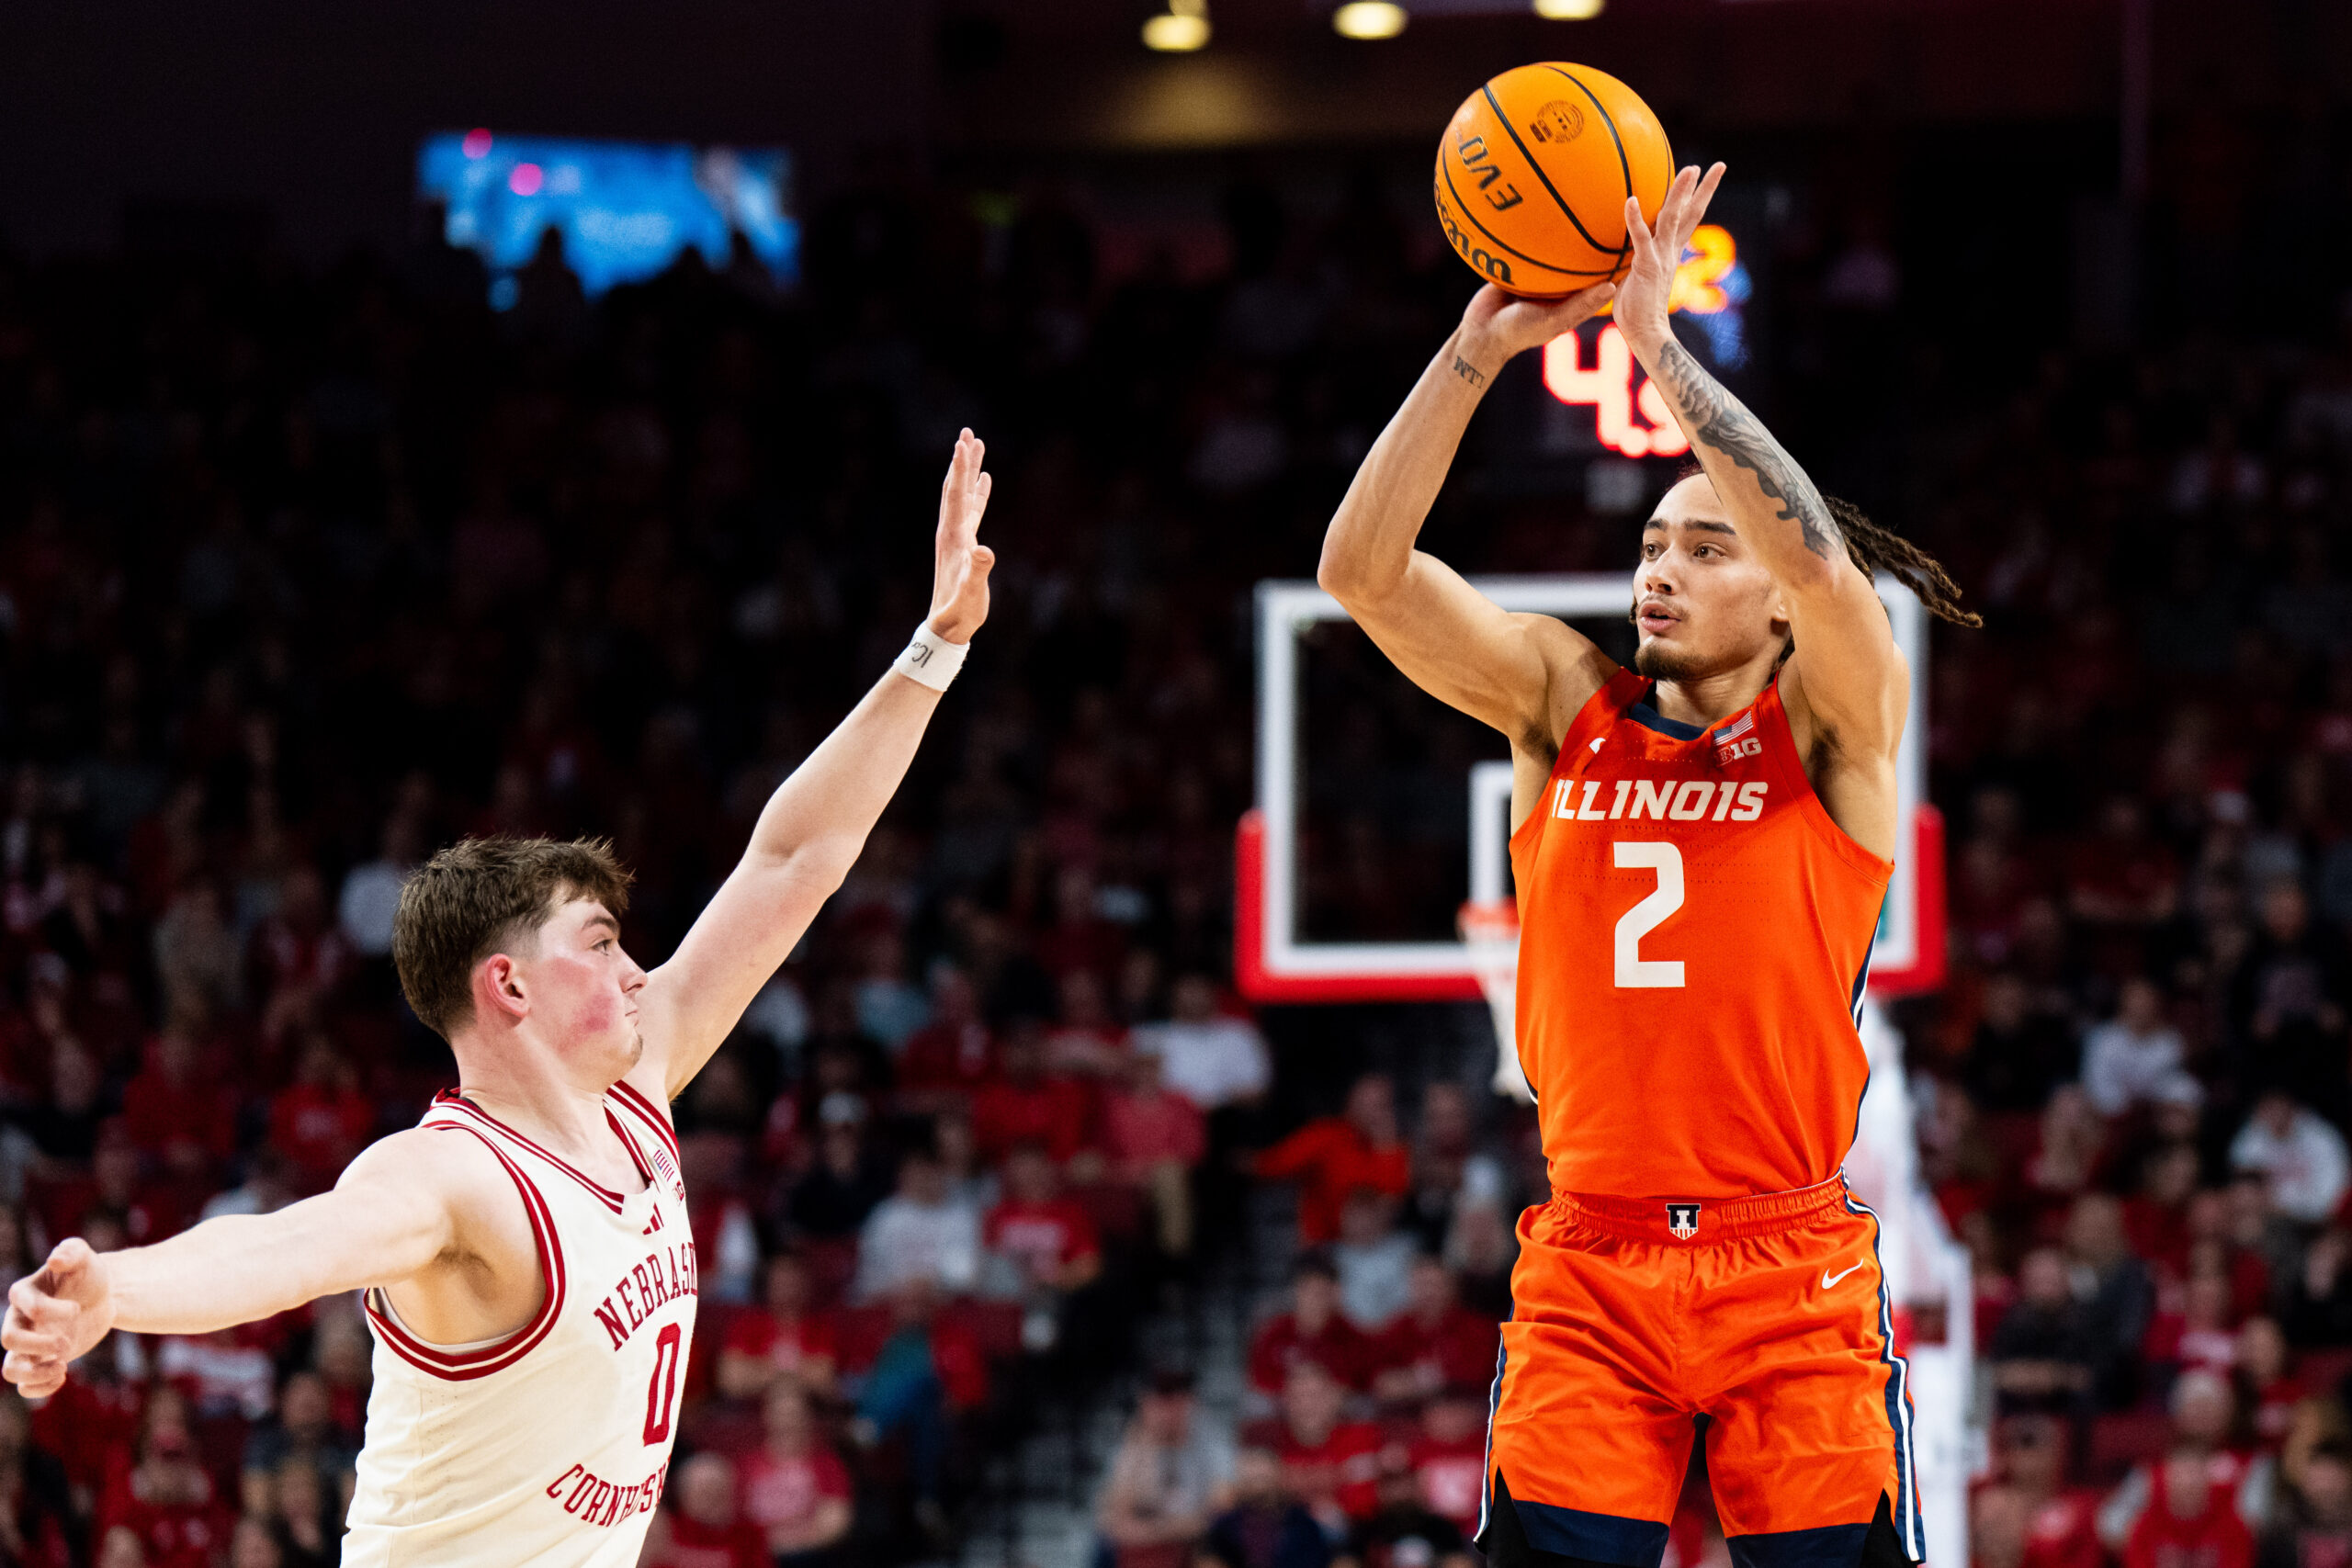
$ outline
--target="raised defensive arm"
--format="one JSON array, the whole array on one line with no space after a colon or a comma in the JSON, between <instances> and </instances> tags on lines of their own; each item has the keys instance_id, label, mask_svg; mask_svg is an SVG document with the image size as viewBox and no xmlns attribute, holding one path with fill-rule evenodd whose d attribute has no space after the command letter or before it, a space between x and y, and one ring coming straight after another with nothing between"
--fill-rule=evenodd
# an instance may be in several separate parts
<instances>
[{"instance_id":1,"label":"raised defensive arm","mask_svg":"<svg viewBox=\"0 0 2352 1568\"><path fill-rule=\"evenodd\" d=\"M33 1398L54 1393L64 1380L66 1366L114 1328L144 1333L202 1334L269 1316L325 1295L395 1282L422 1271L455 1244L457 1224L450 1166L426 1140L435 1134L415 1130L380 1141L354 1159L333 1190L266 1215L217 1217L156 1245L98 1255L78 1237L60 1242L40 1271L12 1285L0 1336L6 1378Z\"/></svg>"},{"instance_id":2,"label":"raised defensive arm","mask_svg":"<svg viewBox=\"0 0 2352 1568\"><path fill-rule=\"evenodd\" d=\"M1505 613L1443 562L1416 547L1417 536L1444 480L1469 420L1498 371L1516 354L1569 332L1609 302L1611 286L1600 285L1555 303L1518 299L1488 285L1474 297L1462 320L1363 460L1327 533L1317 577L1408 677L1428 693L1520 741L1539 737L1532 750L1551 744L1558 683L1579 684L1567 705L1571 711L1607 678L1606 662L1588 640L1551 616Z\"/></svg>"},{"instance_id":3,"label":"raised defensive arm","mask_svg":"<svg viewBox=\"0 0 2352 1568\"><path fill-rule=\"evenodd\" d=\"M1654 231L1643 220L1637 201L1627 201L1626 220L1634 252L1633 265L1617 297L1616 316L1629 346L1661 390L1742 539L1760 558L1785 596L1801 670L1804 701L1840 749L1853 755L1891 757L1899 739L1907 697L1907 672L1873 584L1849 556L1842 531L1815 483L1748 409L1678 343L1668 319L1672 283L1681 256L1724 172L1718 163L1702 178L1696 166L1681 169L1669 189Z\"/></svg>"},{"instance_id":4,"label":"raised defensive arm","mask_svg":"<svg viewBox=\"0 0 2352 1568\"><path fill-rule=\"evenodd\" d=\"M856 861L873 828L901 782L943 694L895 670L886 674L844 720L776 790L756 822L746 852L667 963L651 973L645 992L647 1071L659 1070L666 1095L674 1098L724 1040L759 989L773 976ZM967 429L960 434L942 491L930 629L950 644L965 644L987 617L993 552L975 538L990 490L982 445Z\"/></svg>"}]
</instances>

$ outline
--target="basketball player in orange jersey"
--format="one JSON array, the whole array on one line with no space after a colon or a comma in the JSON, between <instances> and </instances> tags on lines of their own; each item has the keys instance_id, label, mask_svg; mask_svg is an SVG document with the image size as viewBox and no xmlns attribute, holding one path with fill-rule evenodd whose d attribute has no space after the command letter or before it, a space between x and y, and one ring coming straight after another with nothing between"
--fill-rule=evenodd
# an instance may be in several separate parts
<instances>
[{"instance_id":1,"label":"basketball player in orange jersey","mask_svg":"<svg viewBox=\"0 0 2352 1568\"><path fill-rule=\"evenodd\" d=\"M1554 1196L1526 1213L1495 1390L1480 1542L1497 1568L1591 1563L1657 1568L1700 1421L1721 1522L1740 1568L1839 1568L1922 1558L1905 1365L1894 1356L1872 1216L1847 1194L1840 1173L1869 1072L1856 1021L1869 951L1898 841L1895 769L1908 678L1871 574L1890 569L1946 619L1966 619L1940 567L1816 489L1752 414L1678 345L1667 315L1674 271L1723 172L1679 174L1651 231L1628 202L1629 271L1613 294L1617 322L1687 434L1702 470L1672 487L1644 526L1631 587L1639 652L1626 671L1558 619L1504 612L1414 542L1472 412L1504 362L1578 325L1613 298L1607 285L1548 304L1483 288L1364 462L1327 535L1318 578L1416 684L1507 735L1514 756L1512 860L1521 916L1516 1045L1537 1102Z\"/></svg>"},{"instance_id":2,"label":"basketball player in orange jersey","mask_svg":"<svg viewBox=\"0 0 2352 1568\"><path fill-rule=\"evenodd\" d=\"M972 634L987 617L992 552L975 539L990 486L980 443L964 431L942 491L932 607L909 649L845 720L775 792L756 823L746 853L669 960L649 975L620 949L618 926L628 879L602 844L478 839L441 852L402 888L394 954L411 1006L453 1046L459 1088L439 1097L419 1127L380 1140L354 1159L332 1190L267 1215L215 1219L155 1246L97 1255L79 1238L61 1242L38 1273L13 1285L1 1334L6 1379L35 1397L56 1392L73 1360L111 1329L197 1335L266 1317L330 1293L360 1291L378 1348L358 1479L341 1560L345 1565L509 1568L517 1563L632 1568L662 1488L699 1289L670 1103L708 1059L844 877L901 779Z\"/></svg>"}]
</instances>

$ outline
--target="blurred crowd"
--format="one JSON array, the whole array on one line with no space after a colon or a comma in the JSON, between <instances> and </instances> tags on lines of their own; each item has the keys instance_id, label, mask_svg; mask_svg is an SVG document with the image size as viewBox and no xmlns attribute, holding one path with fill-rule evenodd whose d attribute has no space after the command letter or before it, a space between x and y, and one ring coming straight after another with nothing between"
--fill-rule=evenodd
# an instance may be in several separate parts
<instances>
[{"instance_id":1,"label":"blurred crowd","mask_svg":"<svg viewBox=\"0 0 2352 1568\"><path fill-rule=\"evenodd\" d=\"M956 1535L983 1462L1056 1397L1121 1369L1136 1315L1230 1242L1253 1181L1293 1181L1344 1311L1304 1288L1305 1337L1353 1336L1336 1385L1455 1432L1507 1300L1510 1194L1472 1152L1482 1108L1442 1088L1400 1110L1388 1079L1281 1085L1264 1036L1229 989L1231 826L1248 794L1246 649L1234 614L1249 580L1312 557L1247 523L1280 512L1311 543L1306 503L1362 434L1287 443L1270 400L1292 367L1313 365L1325 422L1371 417L1353 372L1407 367L1434 335L1458 280L1374 245L1360 307L1295 271L1294 244L1324 245L1260 191L1234 203L1235 271L1188 279L1159 256L1112 288L1075 213L1041 197L1008 224L879 186L845 196L810 225L806 288L785 300L758 269L684 261L654 281L587 301L551 241L499 315L477 260L425 231L410 252L308 272L272 258L164 254L0 265L0 1272L14 1278L68 1234L110 1249L317 1192L367 1141L413 1122L452 1064L401 1004L388 953L401 879L432 846L467 833L608 834L638 877L626 941L658 964L734 859L765 795L886 666L927 599L937 474L959 424L991 440L999 607L904 790L844 890L677 1107L703 1292L677 1461L648 1558L674 1567L933 1553ZM369 1343L355 1303L337 1300L212 1337L115 1337L37 1408L0 1395L0 1562L173 1568L332 1562L367 1399ZM1456 1277L1475 1289L1487 1348L1467 1351Z\"/></svg>"},{"instance_id":2,"label":"blurred crowd","mask_svg":"<svg viewBox=\"0 0 2352 1568\"><path fill-rule=\"evenodd\" d=\"M1509 1299L1510 1172L1474 1145L1470 1099L1457 1083L1434 1081L1424 1089L1417 1143L1400 1140L1389 1080L1373 1074L1355 1080L1339 1114L1310 1122L1250 1162L1259 1177L1299 1179L1301 1241L1287 1292L1249 1336L1240 1422L1218 1430L1201 1421L1190 1376L1175 1369L1154 1373L1105 1478L1095 1507L1101 1568L1466 1568L1483 1500L1486 1416Z\"/></svg>"},{"instance_id":3,"label":"blurred crowd","mask_svg":"<svg viewBox=\"0 0 2352 1568\"><path fill-rule=\"evenodd\" d=\"M1993 1453L1973 1506L1973 1551L1984 1568L2103 1562L2319 1568L2351 1556L2352 1224L2345 1127L2352 1104L2352 573L2342 547L2352 514L2352 293L2253 332L2191 322L2158 351L2050 354L2002 409L1948 436L1939 495L1911 522L1987 613L1986 631L1936 644L1928 733L1934 793L1949 816L1952 984L1904 1010L1925 1168L1943 1213L1975 1260L1975 1340L1987 1366Z\"/></svg>"},{"instance_id":4,"label":"blurred crowd","mask_svg":"<svg viewBox=\"0 0 2352 1568\"><path fill-rule=\"evenodd\" d=\"M1456 315L1470 278L1369 179L1313 205L1240 177L1217 208L1216 260L1126 244L1053 187L975 198L876 175L813 214L797 294L739 257L587 299L550 243L494 314L480 265L425 221L407 251L308 270L266 254L0 262L0 1272L13 1278L69 1233L111 1248L299 1199L451 1081L447 1051L404 1012L389 969L390 908L407 867L461 833L608 834L639 878L626 940L658 964L728 868L767 793L881 671L926 602L937 476L960 425L989 440L999 604L902 793L844 890L677 1107L704 1291L680 1448L648 1560L673 1568L805 1565L937 1551L986 1453L1034 1415L1035 1394L1126 1365L1135 1313L1230 1242L1253 1182L1296 1185L1300 1253L1281 1309L1252 1330L1241 1425L1206 1432L1188 1368L1156 1368L1099 1498L1100 1552L1114 1568L1432 1568L1464 1560L1517 1206L1543 1191L1525 1119L1440 1082L1301 1076L1229 991L1231 827L1250 797L1249 584L1303 575L1353 465ZM1902 1008L1930 1180L1973 1258L1995 1450L1972 1506L1984 1566L2341 1568L2352 1559L2352 1243L2344 1126L2352 1100L2352 315L2321 311L1984 367L1906 289L1896 213L1863 184L1773 228L1768 414L1820 476L1945 558L1989 625L1935 643L1928 739L1951 834L1951 987ZM217 1336L112 1338L40 1408L0 1396L0 1562L277 1568L333 1562L369 1381L367 1329L350 1302ZM1634 522L1603 488L1527 479L1499 400L1431 542L1473 570L1626 567ZM1339 738L1355 797L1459 805L1459 761L1430 703ZM1324 834L1346 865L1308 899L1363 930L1392 918L1424 846L1351 816ZM1678 1568L1725 1560L1695 1488L1670 1550ZM2211 220L2187 185L2169 209L2176 240Z\"/></svg>"}]
</instances>

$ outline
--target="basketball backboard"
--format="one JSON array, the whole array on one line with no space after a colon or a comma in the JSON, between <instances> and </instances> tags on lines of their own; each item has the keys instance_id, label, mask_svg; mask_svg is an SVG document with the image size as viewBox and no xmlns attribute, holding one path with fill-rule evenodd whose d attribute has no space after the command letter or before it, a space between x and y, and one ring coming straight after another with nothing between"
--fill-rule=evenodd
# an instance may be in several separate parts
<instances>
[{"instance_id":1,"label":"basketball backboard","mask_svg":"<svg viewBox=\"0 0 2352 1568\"><path fill-rule=\"evenodd\" d=\"M1459 940L1353 941L1313 939L1302 930L1302 829L1306 766L1320 738L1306 728L1302 693L1306 635L1322 624L1349 619L1340 604L1310 581L1266 581L1256 592L1258 701L1256 807L1243 818L1237 839L1236 978L1242 993L1260 1002L1476 999L1482 994L1468 948ZM1898 758L1898 802L1909 831L1905 852L1898 856L1872 958L1871 988L1883 996L1930 988L1941 981L1943 965L1943 855L1940 819L1925 799L1928 647L1924 609L1907 589L1889 576L1877 583L1911 671L1910 713ZM1493 759L1471 764L1462 784L1469 848L1453 899L1487 901L1508 897L1510 769L1501 739L1495 737ZM1478 577L1473 584L1507 610L1549 614L1569 621L1622 622L1629 598L1628 577L1616 573Z\"/></svg>"}]
</instances>

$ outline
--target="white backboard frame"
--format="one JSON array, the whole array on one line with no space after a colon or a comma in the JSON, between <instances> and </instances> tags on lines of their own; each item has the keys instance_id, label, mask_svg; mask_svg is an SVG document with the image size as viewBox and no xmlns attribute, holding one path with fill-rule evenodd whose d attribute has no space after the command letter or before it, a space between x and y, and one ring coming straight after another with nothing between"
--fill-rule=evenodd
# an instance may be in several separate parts
<instances>
[{"instance_id":1,"label":"white backboard frame","mask_svg":"<svg viewBox=\"0 0 2352 1568\"><path fill-rule=\"evenodd\" d=\"M1467 950L1460 941L1309 942L1298 934L1299 779L1303 756L1300 640L1317 625L1351 618L1337 601L1310 581L1269 580L1257 585L1257 808L1244 824L1237 857L1237 981L1245 993L1262 1000L1436 999L1480 996ZM1871 967L1874 975L1914 972L1933 956L1923 949L1920 863L1933 813L1925 810L1928 643L1925 608L1901 582L1883 574L1876 583L1909 665L1911 706L1898 754L1898 806L1914 836L1898 856ZM1474 577L1472 585L1507 610L1582 618L1623 615L1630 592L1627 575L1597 573ZM1461 897L1495 899L1507 895L1510 765L1500 756L1475 766L1466 784L1471 836ZM1928 943L1940 940L1940 865L1930 874L1938 909L1927 921Z\"/></svg>"}]
</instances>

